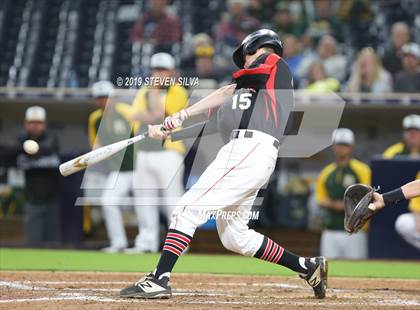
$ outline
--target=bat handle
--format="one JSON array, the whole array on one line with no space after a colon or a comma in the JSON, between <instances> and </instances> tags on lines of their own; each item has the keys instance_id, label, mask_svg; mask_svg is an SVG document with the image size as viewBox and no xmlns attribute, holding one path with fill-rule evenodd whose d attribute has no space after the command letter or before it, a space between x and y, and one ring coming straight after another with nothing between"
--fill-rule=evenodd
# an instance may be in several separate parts
<instances>
[{"instance_id":1,"label":"bat handle","mask_svg":"<svg viewBox=\"0 0 420 310\"><path fill-rule=\"evenodd\" d=\"M160 130L163 132L168 132L168 130L162 126L161 125ZM143 135L142 133L143 137L147 138L145 137L149 137L149 134L147 130L145 133L144 131Z\"/></svg>"}]
</instances>

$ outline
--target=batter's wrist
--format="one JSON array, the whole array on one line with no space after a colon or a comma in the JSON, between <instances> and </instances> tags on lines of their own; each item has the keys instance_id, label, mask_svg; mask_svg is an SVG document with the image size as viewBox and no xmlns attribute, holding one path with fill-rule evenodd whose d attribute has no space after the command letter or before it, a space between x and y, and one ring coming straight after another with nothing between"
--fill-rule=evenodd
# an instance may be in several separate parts
<instances>
[{"instance_id":1,"label":"batter's wrist","mask_svg":"<svg viewBox=\"0 0 420 310\"><path fill-rule=\"evenodd\" d=\"M179 111L179 113L181 121L184 121L190 117L189 113L188 113L187 109L183 109Z\"/></svg>"},{"instance_id":2,"label":"batter's wrist","mask_svg":"<svg viewBox=\"0 0 420 310\"><path fill-rule=\"evenodd\" d=\"M399 188L386 193L382 194L382 196L385 206L393 205L398 203L401 201L406 200L406 198L401 188L402 187Z\"/></svg>"}]
</instances>

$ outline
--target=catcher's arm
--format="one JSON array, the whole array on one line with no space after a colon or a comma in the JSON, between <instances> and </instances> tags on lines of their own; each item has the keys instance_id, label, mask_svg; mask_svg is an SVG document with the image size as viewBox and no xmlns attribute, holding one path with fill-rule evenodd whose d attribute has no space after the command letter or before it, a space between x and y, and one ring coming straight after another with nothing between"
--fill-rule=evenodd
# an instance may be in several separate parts
<instances>
[{"instance_id":1,"label":"catcher's arm","mask_svg":"<svg viewBox=\"0 0 420 310\"><path fill-rule=\"evenodd\" d=\"M403 200L408 200L420 196L420 180L416 180L406 184L401 187L391 191L381 194L375 192L373 196L373 201L371 207L379 210L386 206L393 205Z\"/></svg>"},{"instance_id":2,"label":"catcher's arm","mask_svg":"<svg viewBox=\"0 0 420 310\"><path fill-rule=\"evenodd\" d=\"M411 182L410 182L402 186L402 190L406 200L411 199L420 196L420 180L416 180Z\"/></svg>"}]
</instances>

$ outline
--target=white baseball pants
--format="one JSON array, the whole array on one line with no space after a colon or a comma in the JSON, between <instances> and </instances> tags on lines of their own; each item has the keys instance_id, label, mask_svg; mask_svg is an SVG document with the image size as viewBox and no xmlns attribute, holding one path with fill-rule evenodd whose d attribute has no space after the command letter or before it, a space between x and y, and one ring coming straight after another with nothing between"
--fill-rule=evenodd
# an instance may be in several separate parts
<instances>
[{"instance_id":1,"label":"white baseball pants","mask_svg":"<svg viewBox=\"0 0 420 310\"><path fill-rule=\"evenodd\" d=\"M321 255L325 256L332 259L338 258L353 259L366 259L368 255L368 237L366 231L360 231L356 234L350 235L345 231L329 230L323 230L321 238Z\"/></svg>"},{"instance_id":2,"label":"white baseball pants","mask_svg":"<svg viewBox=\"0 0 420 310\"><path fill-rule=\"evenodd\" d=\"M258 191L267 182L274 169L278 152L273 145L274 137L258 131L253 131L255 135L251 138L238 138L232 140L221 148L215 159L208 167L193 187L179 201L173 213L170 228L178 230L192 236L197 228L206 222L210 214L216 212L216 221L218 233L223 245L229 250L247 256L252 256L259 250L264 236L248 227L249 215ZM232 216L224 217L223 214Z\"/></svg>"},{"instance_id":3,"label":"white baseball pants","mask_svg":"<svg viewBox=\"0 0 420 310\"><path fill-rule=\"evenodd\" d=\"M399 215L395 223L395 229L405 241L420 250L420 233L417 231L416 226L416 219L414 214L412 213L406 213Z\"/></svg>"},{"instance_id":4,"label":"white baseball pants","mask_svg":"<svg viewBox=\"0 0 420 310\"><path fill-rule=\"evenodd\" d=\"M184 192L183 183L183 170L184 172L183 157L178 152L170 150L165 151L139 151L137 155L136 168L136 177L134 183L135 191L135 200L136 204L135 208L139 226L139 233L135 240L135 247L140 250L155 252L159 251L159 235L160 231L159 220L159 207L163 206L165 215L169 218L177 202Z\"/></svg>"},{"instance_id":5,"label":"white baseball pants","mask_svg":"<svg viewBox=\"0 0 420 310\"><path fill-rule=\"evenodd\" d=\"M107 177L104 190L102 192L101 201L106 228L111 247L120 248L126 248L128 244L121 210L119 206L122 200L128 196L133 184L133 171L111 171Z\"/></svg>"}]
</instances>

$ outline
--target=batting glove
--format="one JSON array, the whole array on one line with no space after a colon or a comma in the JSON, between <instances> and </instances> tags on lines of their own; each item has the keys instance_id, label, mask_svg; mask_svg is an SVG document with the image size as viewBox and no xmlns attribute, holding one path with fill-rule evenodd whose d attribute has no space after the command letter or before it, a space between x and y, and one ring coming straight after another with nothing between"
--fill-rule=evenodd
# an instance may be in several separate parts
<instances>
[{"instance_id":1,"label":"batting glove","mask_svg":"<svg viewBox=\"0 0 420 310\"><path fill-rule=\"evenodd\" d=\"M177 128L182 126L182 124L189 116L185 109L182 109L182 110L168 117L166 117L163 123L163 127L167 130L173 130Z\"/></svg>"}]
</instances>

